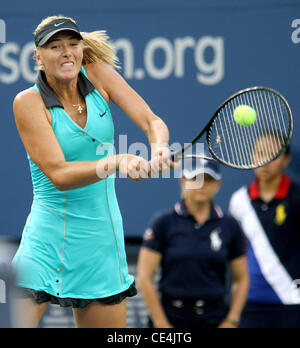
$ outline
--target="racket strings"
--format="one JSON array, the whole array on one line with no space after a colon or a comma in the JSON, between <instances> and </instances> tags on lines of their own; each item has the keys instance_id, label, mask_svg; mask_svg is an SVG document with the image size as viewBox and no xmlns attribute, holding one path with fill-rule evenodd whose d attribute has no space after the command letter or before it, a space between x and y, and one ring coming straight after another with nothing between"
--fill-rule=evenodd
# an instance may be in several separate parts
<instances>
[{"instance_id":1,"label":"racket strings","mask_svg":"<svg viewBox=\"0 0 300 348\"><path fill-rule=\"evenodd\" d=\"M249 169L264 165L268 163L279 155L288 144L287 143L291 136L291 114L287 103L278 95L271 91L262 88L244 92L231 99L219 112L212 125L208 136L208 140L210 148L215 157L225 163L235 167ZM253 124L247 126L243 126L236 122L234 118L234 111L240 105L247 105L254 109L257 117Z\"/></svg>"}]
</instances>

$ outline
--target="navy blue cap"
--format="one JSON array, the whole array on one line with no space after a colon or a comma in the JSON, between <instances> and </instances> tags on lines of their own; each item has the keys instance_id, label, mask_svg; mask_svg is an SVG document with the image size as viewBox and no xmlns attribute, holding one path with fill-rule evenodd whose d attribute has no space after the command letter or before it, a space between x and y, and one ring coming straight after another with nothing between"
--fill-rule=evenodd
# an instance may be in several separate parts
<instances>
[{"instance_id":1,"label":"navy blue cap","mask_svg":"<svg viewBox=\"0 0 300 348\"><path fill-rule=\"evenodd\" d=\"M52 21L46 25L40 30L36 33L34 39L36 47L40 47L46 44L47 42L52 36L61 31L72 31L79 39L83 39L79 30L76 24L72 21L68 19L57 19Z\"/></svg>"},{"instance_id":2,"label":"navy blue cap","mask_svg":"<svg viewBox=\"0 0 300 348\"><path fill-rule=\"evenodd\" d=\"M184 161L183 165L184 165L182 172L182 176L186 178L187 179L192 179L201 174L207 174L214 178L216 180L220 180L222 179L222 175L220 165L216 162L198 158L191 158L193 159L188 159Z\"/></svg>"}]
</instances>

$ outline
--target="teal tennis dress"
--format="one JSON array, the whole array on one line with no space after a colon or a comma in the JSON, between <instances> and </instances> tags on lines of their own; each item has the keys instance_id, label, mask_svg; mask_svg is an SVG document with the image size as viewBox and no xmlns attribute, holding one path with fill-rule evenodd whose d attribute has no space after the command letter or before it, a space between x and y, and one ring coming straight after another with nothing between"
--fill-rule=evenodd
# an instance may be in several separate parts
<instances>
[{"instance_id":1,"label":"teal tennis dress","mask_svg":"<svg viewBox=\"0 0 300 348\"><path fill-rule=\"evenodd\" d=\"M61 298L86 299L96 299L108 297L122 293L131 287L134 282L133 276L129 275L125 251L122 220L115 192L115 178L112 176L97 183L81 188L68 191L59 191L37 166L33 162L28 155L33 185L33 203L24 229L20 246L13 261L17 276L17 286L45 293ZM66 114L61 103L53 91L48 85L44 73L40 71L34 90L40 92L46 106L50 110L52 117L52 127L65 156L66 161L90 161L99 160L113 154L114 134L114 127L109 107L107 103L94 87L88 78L83 66L78 78L78 86L81 94L86 100L88 117L86 126L83 130Z\"/></svg>"}]
</instances>

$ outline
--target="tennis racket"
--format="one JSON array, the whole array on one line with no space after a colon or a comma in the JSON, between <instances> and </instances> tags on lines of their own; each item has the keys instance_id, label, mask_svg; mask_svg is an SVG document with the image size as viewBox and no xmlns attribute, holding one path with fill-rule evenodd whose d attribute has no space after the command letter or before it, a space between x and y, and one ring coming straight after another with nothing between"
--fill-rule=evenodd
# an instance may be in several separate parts
<instances>
[{"instance_id":1,"label":"tennis racket","mask_svg":"<svg viewBox=\"0 0 300 348\"><path fill-rule=\"evenodd\" d=\"M266 165L281 155L287 148L290 142L293 131L293 119L291 110L285 98L278 92L272 89L263 87L254 87L240 91L232 96L219 107L215 114L203 130L187 145L181 149L171 154L171 159L174 161L187 158L201 158L206 160L215 161L232 168L241 169L254 169ZM245 105L250 107L256 111L256 120L250 125L244 126L236 122L234 112L239 105ZM197 154L188 154L186 150L192 150L191 147L197 143L206 133L206 141L209 151L209 155Z\"/></svg>"}]
</instances>

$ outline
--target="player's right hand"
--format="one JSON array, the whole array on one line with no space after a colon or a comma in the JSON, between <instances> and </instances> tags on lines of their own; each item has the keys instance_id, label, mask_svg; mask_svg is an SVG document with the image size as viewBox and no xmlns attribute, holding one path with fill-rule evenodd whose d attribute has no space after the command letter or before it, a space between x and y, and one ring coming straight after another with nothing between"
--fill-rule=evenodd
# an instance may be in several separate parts
<instances>
[{"instance_id":1,"label":"player's right hand","mask_svg":"<svg viewBox=\"0 0 300 348\"><path fill-rule=\"evenodd\" d=\"M119 172L120 172L125 175L130 179L136 182L137 182L150 177L151 175L151 167L150 163L143 158L141 157L129 154L123 154L125 155L120 155L119 164L119 168L118 166Z\"/></svg>"}]
</instances>

